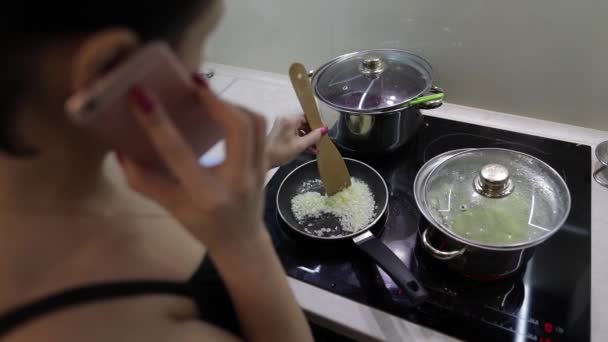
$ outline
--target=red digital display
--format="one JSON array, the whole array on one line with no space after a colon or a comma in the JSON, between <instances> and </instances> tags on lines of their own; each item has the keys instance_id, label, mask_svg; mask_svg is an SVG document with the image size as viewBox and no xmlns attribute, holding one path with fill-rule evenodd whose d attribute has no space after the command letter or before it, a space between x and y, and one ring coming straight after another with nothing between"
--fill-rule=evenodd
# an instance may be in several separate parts
<instances>
[{"instance_id":1,"label":"red digital display","mask_svg":"<svg viewBox=\"0 0 608 342\"><path fill-rule=\"evenodd\" d=\"M553 325L552 324L547 322L547 323L544 324L544 328L545 332L549 334L552 333L553 329Z\"/></svg>"}]
</instances>

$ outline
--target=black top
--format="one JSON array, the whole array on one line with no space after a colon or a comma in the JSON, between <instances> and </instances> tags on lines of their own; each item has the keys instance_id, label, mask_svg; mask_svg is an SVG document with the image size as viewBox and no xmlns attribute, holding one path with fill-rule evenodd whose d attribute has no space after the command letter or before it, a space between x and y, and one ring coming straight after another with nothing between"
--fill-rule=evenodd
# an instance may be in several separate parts
<instances>
[{"instance_id":1,"label":"black top","mask_svg":"<svg viewBox=\"0 0 608 342\"><path fill-rule=\"evenodd\" d=\"M21 325L45 315L68 307L91 302L119 298L152 294L167 294L191 298L197 304L200 319L240 335L240 329L232 303L220 277L215 268L210 258L204 258L200 265L189 280L184 283L163 281L132 281L94 284L65 290L17 308L4 314L0 315L0 338Z\"/></svg>"}]
</instances>

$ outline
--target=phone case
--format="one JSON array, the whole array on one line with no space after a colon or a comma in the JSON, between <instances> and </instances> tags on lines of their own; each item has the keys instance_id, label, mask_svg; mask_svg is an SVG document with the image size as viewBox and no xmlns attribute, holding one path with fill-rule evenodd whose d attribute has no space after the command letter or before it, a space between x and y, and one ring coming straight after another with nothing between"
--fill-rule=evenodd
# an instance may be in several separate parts
<instances>
[{"instance_id":1,"label":"phone case","mask_svg":"<svg viewBox=\"0 0 608 342\"><path fill-rule=\"evenodd\" d=\"M85 129L96 138L113 149L119 150L135 160L150 167L159 167L165 169L160 157L145 132L138 124L130 109L131 103L128 96L129 89L135 85L141 85L152 91L163 105L174 124L199 157L222 138L222 132L218 125L209 118L199 104L196 93L196 86L192 80L191 75L172 52L167 44L160 42L154 42L144 47L90 88L69 98L65 105L67 113L72 122Z\"/></svg>"}]
</instances>

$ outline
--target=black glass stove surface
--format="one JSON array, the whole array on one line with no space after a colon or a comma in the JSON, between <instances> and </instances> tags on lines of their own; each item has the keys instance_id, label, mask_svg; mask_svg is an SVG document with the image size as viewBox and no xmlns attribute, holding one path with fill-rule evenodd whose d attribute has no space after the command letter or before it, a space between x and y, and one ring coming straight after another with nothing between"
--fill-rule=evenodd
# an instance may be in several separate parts
<instances>
[{"instance_id":1,"label":"black glass stove surface","mask_svg":"<svg viewBox=\"0 0 608 342\"><path fill-rule=\"evenodd\" d=\"M461 339L473 341L589 341L590 335L591 147L436 118L426 117L415 140L401 150L390 155L372 157L350 156L367 163L378 170L388 184L390 197L388 215L372 230L392 251L405 262L430 293L430 298L419 307L411 308L399 289L385 273L348 243L310 241L291 232L278 216L276 209L276 193L281 182L290 171L312 157L304 155L291 164L279 169L267 186L265 219L284 268L289 276L350 299ZM423 251L418 243L419 229L424 229L426 223L419 213L412 192L414 178L421 165L427 160L445 151L468 147L499 147L520 151L538 157L556 169L566 181L572 196L572 208L568 220L559 232L538 247L528 266L514 276L491 283L483 283L463 278L450 271Z\"/></svg>"}]
</instances>

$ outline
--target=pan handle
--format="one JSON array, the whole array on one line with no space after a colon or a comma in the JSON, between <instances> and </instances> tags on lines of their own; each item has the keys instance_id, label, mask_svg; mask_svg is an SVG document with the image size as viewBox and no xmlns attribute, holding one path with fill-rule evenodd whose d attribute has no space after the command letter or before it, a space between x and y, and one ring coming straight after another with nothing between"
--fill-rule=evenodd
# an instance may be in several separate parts
<instances>
[{"instance_id":1,"label":"pan handle","mask_svg":"<svg viewBox=\"0 0 608 342\"><path fill-rule=\"evenodd\" d=\"M368 231L352 239L360 249L374 260L392 279L404 292L411 301L413 305L417 305L421 303L428 297L428 293L414 277L406 265L384 244L379 240L369 231Z\"/></svg>"}]
</instances>

